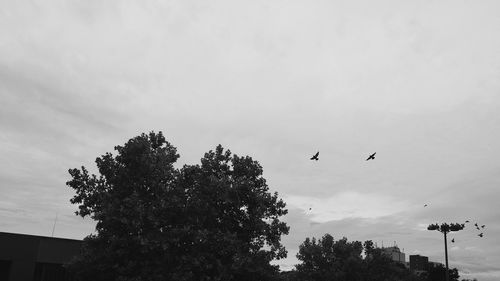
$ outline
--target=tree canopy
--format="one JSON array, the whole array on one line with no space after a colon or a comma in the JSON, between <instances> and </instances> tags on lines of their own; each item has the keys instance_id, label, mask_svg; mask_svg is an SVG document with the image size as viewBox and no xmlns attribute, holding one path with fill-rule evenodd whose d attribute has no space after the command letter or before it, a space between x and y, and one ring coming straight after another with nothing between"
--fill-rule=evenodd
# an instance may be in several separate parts
<instances>
[{"instance_id":1,"label":"tree canopy","mask_svg":"<svg viewBox=\"0 0 500 281\"><path fill-rule=\"evenodd\" d=\"M446 272L446 268L442 265L437 265L439 266L434 266L429 268L428 272L426 277L427 277L426 281L438 281L445 280ZM453 268L448 270L449 274L449 280L452 281L459 281L459 277L460 277L457 269Z\"/></svg>"},{"instance_id":2,"label":"tree canopy","mask_svg":"<svg viewBox=\"0 0 500 281\"><path fill-rule=\"evenodd\" d=\"M82 254L70 264L69 268L81 280L264 280L270 280L278 274L278 267L270 264L272 260L286 257L286 251L280 241L282 235L288 234L289 227L279 218L287 213L284 202L279 198L277 193L271 194L262 174L263 170L259 163L248 156L240 157L218 145L215 150L207 152L198 165L186 165L178 169L173 166L179 157L175 147L166 141L162 133L151 132L131 139L122 146L115 146L117 155L107 153L96 159L98 175L90 174L85 167L69 170L72 179L66 183L77 192L70 202L78 205L77 215L84 217L88 216L97 221L96 233L85 238Z\"/></svg>"},{"instance_id":3,"label":"tree canopy","mask_svg":"<svg viewBox=\"0 0 500 281\"><path fill-rule=\"evenodd\" d=\"M337 241L329 234L325 234L321 239L307 238L300 246L297 258L302 262L296 266L296 280L315 281L325 280L346 281L381 281L420 280L417 276L413 274L402 264L394 261L382 252L381 248L375 248L371 239L362 243L358 241L348 241L345 237Z\"/></svg>"}]
</instances>

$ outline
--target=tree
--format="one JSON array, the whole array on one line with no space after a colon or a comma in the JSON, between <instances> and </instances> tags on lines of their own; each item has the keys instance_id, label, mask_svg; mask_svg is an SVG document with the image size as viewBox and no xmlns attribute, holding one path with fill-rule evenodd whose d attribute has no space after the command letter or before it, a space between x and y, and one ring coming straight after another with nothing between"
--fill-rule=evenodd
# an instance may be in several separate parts
<instances>
[{"instance_id":1,"label":"tree","mask_svg":"<svg viewBox=\"0 0 500 281\"><path fill-rule=\"evenodd\" d=\"M337 281L349 280L354 281L362 279L360 273L362 266L362 259L361 255L363 248L361 243L357 241L352 242L348 242L346 237L338 241L334 241L334 238L329 234L325 234L321 239L317 240L314 238L311 239L307 238L299 247L299 252L296 257L303 263L296 265L298 276L300 280L316 281L323 280L339 280Z\"/></svg>"},{"instance_id":2,"label":"tree","mask_svg":"<svg viewBox=\"0 0 500 281\"><path fill-rule=\"evenodd\" d=\"M441 281L445 279L446 277L446 271L447 269L442 265L437 265L439 266L434 266L429 268L428 272L428 276L427 280L430 281ZM459 277L460 277L457 269L453 268L448 270L449 276L449 280L452 281L459 281Z\"/></svg>"},{"instance_id":3,"label":"tree","mask_svg":"<svg viewBox=\"0 0 500 281\"><path fill-rule=\"evenodd\" d=\"M420 280L417 276L413 274L401 263L393 261L390 257L379 248L375 248L372 241L370 240L364 242L363 246L364 246L365 257L363 263L364 280L369 281L374 281L383 280L388 281L405 280L407 281L412 280Z\"/></svg>"},{"instance_id":4,"label":"tree","mask_svg":"<svg viewBox=\"0 0 500 281\"><path fill-rule=\"evenodd\" d=\"M276 280L283 281L294 281L299 280L297 276L297 271L295 270L292 270L288 271L281 271L280 274L280 278Z\"/></svg>"},{"instance_id":5,"label":"tree","mask_svg":"<svg viewBox=\"0 0 500 281\"><path fill-rule=\"evenodd\" d=\"M289 227L278 219L287 213L284 202L278 198L277 193L271 194L265 180L262 176L263 170L259 163L248 156L240 157L219 146L213 151L209 151L201 160L201 165L187 165L177 170L173 165L179 157L174 147L159 133L150 132L131 139L124 146L116 146L117 156L107 153L96 159L99 175L90 174L85 167L69 170L72 179L66 183L77 192L70 202L78 205L77 215L84 217L88 216L97 221L96 234L86 237L81 255L70 264L69 268L81 280L263 280L269 280L278 273L277 266L270 265L271 260L286 257L286 251L280 242L281 235L288 234Z\"/></svg>"},{"instance_id":6,"label":"tree","mask_svg":"<svg viewBox=\"0 0 500 281\"><path fill-rule=\"evenodd\" d=\"M404 265L393 261L380 249L373 246L373 242L369 240L363 243L356 241L348 242L346 237L335 242L331 235L325 234L322 239L308 238L300 245L297 258L302 262L296 266L297 274L297 280L317 281L321 280L350 281L377 281L381 280L388 281L398 281L402 280L409 281L416 281L420 279L411 273ZM362 254L364 250L364 258Z\"/></svg>"}]
</instances>

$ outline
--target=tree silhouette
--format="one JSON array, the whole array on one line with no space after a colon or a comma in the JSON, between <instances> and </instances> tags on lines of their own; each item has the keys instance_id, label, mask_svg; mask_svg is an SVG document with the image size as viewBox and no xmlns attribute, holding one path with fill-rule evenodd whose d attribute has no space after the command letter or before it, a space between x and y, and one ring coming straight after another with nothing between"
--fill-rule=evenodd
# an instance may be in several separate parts
<instances>
[{"instance_id":1,"label":"tree silhouette","mask_svg":"<svg viewBox=\"0 0 500 281\"><path fill-rule=\"evenodd\" d=\"M322 239L308 238L300 245L297 258L302 262L295 267L297 271L296 275L289 275L297 278L295 280L317 281L324 280L347 281L377 281L381 280L388 281L415 281L420 280L417 276L412 274L403 264L395 262L379 249L374 247L372 241L367 241L363 243L356 241L349 242L345 237L335 242L331 235L325 234ZM364 250L364 258L362 254Z\"/></svg>"},{"instance_id":2,"label":"tree silhouette","mask_svg":"<svg viewBox=\"0 0 500 281\"><path fill-rule=\"evenodd\" d=\"M204 155L200 165L186 165L178 170L173 166L179 156L173 146L167 142L162 134L152 132L130 139L124 146L116 146L117 156L107 153L96 159L99 175L90 174L85 167L69 170L72 179L66 183L77 192L70 202L78 205L77 215L84 217L88 216L97 221L96 233L85 238L82 253L69 266L79 280L180 280L272 280L278 273L278 267L270 265L271 260L286 257L286 251L280 242L281 236L288 233L289 227L278 219L287 213L284 202L278 198L277 193L271 194L262 173L262 167L250 157L238 157L220 146Z\"/></svg>"},{"instance_id":3,"label":"tree silhouette","mask_svg":"<svg viewBox=\"0 0 500 281\"><path fill-rule=\"evenodd\" d=\"M361 272L362 259L361 255L363 248L361 242L348 242L346 237L336 242L330 234L325 234L321 239L317 240L314 238L311 239L307 238L299 247L299 252L296 257L303 263L296 265L299 279L304 280L316 281L323 280L360 280L361 276Z\"/></svg>"},{"instance_id":4,"label":"tree silhouette","mask_svg":"<svg viewBox=\"0 0 500 281\"><path fill-rule=\"evenodd\" d=\"M430 267L428 271L427 278L428 281L442 281L443 279L446 275L446 271L447 269L441 265L438 266ZM448 270L448 275L450 279L450 281L459 281L459 274L457 269L453 268Z\"/></svg>"}]
</instances>

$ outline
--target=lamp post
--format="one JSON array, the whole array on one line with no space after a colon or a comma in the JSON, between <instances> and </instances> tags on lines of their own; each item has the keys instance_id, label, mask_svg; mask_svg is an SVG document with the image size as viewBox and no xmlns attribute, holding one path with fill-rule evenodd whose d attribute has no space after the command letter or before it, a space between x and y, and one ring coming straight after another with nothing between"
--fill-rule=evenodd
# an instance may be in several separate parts
<instances>
[{"instance_id":1,"label":"lamp post","mask_svg":"<svg viewBox=\"0 0 500 281\"><path fill-rule=\"evenodd\" d=\"M443 223L440 225L436 224L430 224L427 229L432 231L433 230L437 230L444 234L445 252L446 272L445 271L446 281L449 281L449 271L448 263L447 242L447 233L453 231L459 231L464 229L465 225L466 224L453 223L449 224L445 223Z\"/></svg>"}]
</instances>

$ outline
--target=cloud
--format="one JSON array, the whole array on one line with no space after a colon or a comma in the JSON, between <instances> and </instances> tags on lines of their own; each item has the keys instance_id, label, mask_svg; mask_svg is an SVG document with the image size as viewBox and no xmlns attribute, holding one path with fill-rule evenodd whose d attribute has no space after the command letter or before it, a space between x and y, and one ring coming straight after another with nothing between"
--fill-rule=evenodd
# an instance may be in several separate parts
<instances>
[{"instance_id":1,"label":"cloud","mask_svg":"<svg viewBox=\"0 0 500 281\"><path fill-rule=\"evenodd\" d=\"M373 219L394 214L404 210L408 205L408 203L391 197L372 193L363 193L352 191L343 191L326 198L320 198L297 196L289 196L285 197L285 201L290 205L301 209L309 215L314 222L326 222L334 220L340 220L348 218L352 218Z\"/></svg>"},{"instance_id":2,"label":"cloud","mask_svg":"<svg viewBox=\"0 0 500 281\"><path fill-rule=\"evenodd\" d=\"M292 255L304 238L331 233L335 237L391 243L395 241L409 253L416 251L437 261L443 259L441 235L425 230L429 223L470 219L487 225L484 240L468 228L456 235L457 247L452 256L460 268L470 268L471 275L486 270L494 277L498 270L487 265L499 263L497 244L499 217L496 213L499 128L498 110L500 82L498 78L500 67L497 2L387 2L256 1L241 3L225 0L214 2L181 1L156 2L91 1L67 2L16 1L4 5L0 14L0 149L0 201L2 230L49 234L55 213L61 213L61 236L82 237L92 230L92 223L70 218L75 208L68 201L73 192L63 184L68 178L67 169L84 165L91 168L96 157L142 132L161 129L181 154L180 164L198 162L203 153L220 143L240 155L250 155L260 162L272 191L278 191L288 204L290 212L286 219L292 227L290 235L283 240ZM320 161L312 163L308 158L319 149ZM367 155L377 150L376 161L365 162Z\"/></svg>"}]
</instances>

